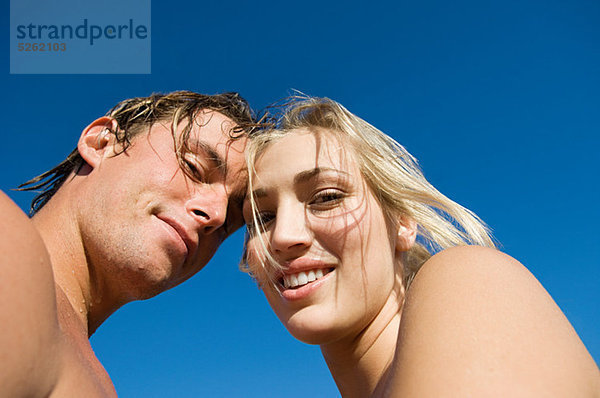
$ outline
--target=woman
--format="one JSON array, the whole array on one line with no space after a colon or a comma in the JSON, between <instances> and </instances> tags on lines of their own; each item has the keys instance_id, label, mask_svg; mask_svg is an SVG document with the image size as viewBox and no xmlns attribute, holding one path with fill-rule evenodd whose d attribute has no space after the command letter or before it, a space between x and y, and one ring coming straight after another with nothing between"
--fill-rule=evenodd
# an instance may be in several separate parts
<instances>
[{"instance_id":1,"label":"woman","mask_svg":"<svg viewBox=\"0 0 600 398\"><path fill-rule=\"evenodd\" d=\"M566 318L535 278L517 261L495 250L488 230L476 215L442 195L425 179L413 157L400 145L332 100L311 98L293 102L283 115L277 129L255 135L249 147L250 191L243 210L249 230L244 265L259 283L275 313L293 336L308 344L318 344L343 397L486 396L600 396L599 370Z\"/></svg>"}]
</instances>

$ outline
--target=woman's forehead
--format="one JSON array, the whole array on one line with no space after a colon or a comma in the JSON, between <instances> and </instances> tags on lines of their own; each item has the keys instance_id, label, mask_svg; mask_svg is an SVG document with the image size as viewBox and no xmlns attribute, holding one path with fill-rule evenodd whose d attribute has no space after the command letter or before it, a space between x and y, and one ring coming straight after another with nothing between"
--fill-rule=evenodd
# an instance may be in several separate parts
<instances>
[{"instance_id":1,"label":"woman's forehead","mask_svg":"<svg viewBox=\"0 0 600 398\"><path fill-rule=\"evenodd\" d=\"M315 130L300 129L293 130L270 142L257 159L255 167L258 174L268 168L272 170L274 166L283 169L295 166L307 168L324 167L337 168L341 170L347 170L355 165L354 153L350 146L342 141L335 132L323 129Z\"/></svg>"}]
</instances>

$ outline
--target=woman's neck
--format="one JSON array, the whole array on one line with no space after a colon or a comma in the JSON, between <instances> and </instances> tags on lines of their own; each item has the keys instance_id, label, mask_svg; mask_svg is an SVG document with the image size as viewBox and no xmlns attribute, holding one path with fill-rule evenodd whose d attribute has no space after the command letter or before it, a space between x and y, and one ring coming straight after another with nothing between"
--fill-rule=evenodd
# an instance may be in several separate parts
<instances>
[{"instance_id":1,"label":"woman's neck","mask_svg":"<svg viewBox=\"0 0 600 398\"><path fill-rule=\"evenodd\" d=\"M358 334L352 335L338 341L321 346L321 351L340 392L343 398L360 397L369 397L377 390L381 389L386 378L386 374L394 359L401 317L402 304L404 294L391 294L375 318Z\"/></svg>"}]
</instances>

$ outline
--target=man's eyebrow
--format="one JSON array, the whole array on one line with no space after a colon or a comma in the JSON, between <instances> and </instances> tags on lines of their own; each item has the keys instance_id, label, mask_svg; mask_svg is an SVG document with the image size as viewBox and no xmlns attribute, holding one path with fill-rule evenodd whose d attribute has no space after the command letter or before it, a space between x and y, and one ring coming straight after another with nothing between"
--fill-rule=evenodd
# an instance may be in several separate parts
<instances>
[{"instance_id":1,"label":"man's eyebrow","mask_svg":"<svg viewBox=\"0 0 600 398\"><path fill-rule=\"evenodd\" d=\"M207 159L210 161L215 163L216 167L223 175L227 175L227 164L223 157L212 148L209 144L194 137L189 139L188 147L192 150L197 153L199 150L205 153Z\"/></svg>"},{"instance_id":2,"label":"man's eyebrow","mask_svg":"<svg viewBox=\"0 0 600 398\"><path fill-rule=\"evenodd\" d=\"M327 167L317 167L315 168L300 172L294 177L294 185L300 184L306 182L322 173L328 172L332 172L341 175L345 177L349 177L349 173L338 169ZM253 196L256 198L266 197L267 193L266 189L262 188L258 188L252 192Z\"/></svg>"}]
</instances>

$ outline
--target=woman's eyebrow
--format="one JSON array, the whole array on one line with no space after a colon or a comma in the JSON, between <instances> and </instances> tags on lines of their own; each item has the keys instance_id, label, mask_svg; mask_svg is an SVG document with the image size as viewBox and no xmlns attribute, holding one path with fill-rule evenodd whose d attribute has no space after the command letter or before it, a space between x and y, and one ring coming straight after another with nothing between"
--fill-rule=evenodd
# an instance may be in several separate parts
<instances>
[{"instance_id":1,"label":"woman's eyebrow","mask_svg":"<svg viewBox=\"0 0 600 398\"><path fill-rule=\"evenodd\" d=\"M351 175L344 171L337 169L329 167L318 167L311 169L300 172L296 174L293 181L294 185L302 184L323 173L330 172L340 175L344 177L348 177ZM252 195L256 198L262 198L267 196L267 190L264 188L258 188L252 191Z\"/></svg>"},{"instance_id":2,"label":"woman's eyebrow","mask_svg":"<svg viewBox=\"0 0 600 398\"><path fill-rule=\"evenodd\" d=\"M255 198L259 198L266 197L267 195L267 191L263 188L259 188L257 189L252 191L252 196Z\"/></svg>"},{"instance_id":3,"label":"woman's eyebrow","mask_svg":"<svg viewBox=\"0 0 600 398\"><path fill-rule=\"evenodd\" d=\"M317 167L312 169L300 172L294 177L294 184L298 184L303 183L323 173L327 172L331 172L342 175L345 177L349 177L349 173L338 169L327 167Z\"/></svg>"}]
</instances>

